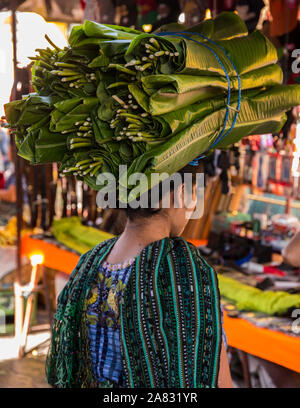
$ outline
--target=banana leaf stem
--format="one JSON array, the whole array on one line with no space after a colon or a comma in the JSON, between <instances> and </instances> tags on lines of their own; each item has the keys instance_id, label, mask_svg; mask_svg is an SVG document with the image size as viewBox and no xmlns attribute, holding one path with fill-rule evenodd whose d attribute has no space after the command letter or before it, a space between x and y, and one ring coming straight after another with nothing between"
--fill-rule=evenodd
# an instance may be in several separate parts
<instances>
[{"instance_id":1,"label":"banana leaf stem","mask_svg":"<svg viewBox=\"0 0 300 408\"><path fill-rule=\"evenodd\" d=\"M78 138L72 138L70 142L70 144L73 144L79 142L89 142L87 141L91 139L87 138L80 138L76 137Z\"/></svg>"},{"instance_id":2,"label":"banana leaf stem","mask_svg":"<svg viewBox=\"0 0 300 408\"><path fill-rule=\"evenodd\" d=\"M81 131L89 131L91 128L91 126L80 126L79 129Z\"/></svg>"},{"instance_id":3,"label":"banana leaf stem","mask_svg":"<svg viewBox=\"0 0 300 408\"><path fill-rule=\"evenodd\" d=\"M70 82L81 78L81 75L77 75L72 77L71 76L69 77L65 77L61 78L61 82ZM76 84L79 85L79 83Z\"/></svg>"},{"instance_id":4,"label":"banana leaf stem","mask_svg":"<svg viewBox=\"0 0 300 408\"><path fill-rule=\"evenodd\" d=\"M144 128L139 124L135 123L131 123L128 125L128 129L135 130L139 130Z\"/></svg>"},{"instance_id":5,"label":"banana leaf stem","mask_svg":"<svg viewBox=\"0 0 300 408\"><path fill-rule=\"evenodd\" d=\"M126 118L129 118L137 120L140 122L142 122L142 118L141 120L140 117L137 115L129 113L119 113L119 116Z\"/></svg>"},{"instance_id":6,"label":"banana leaf stem","mask_svg":"<svg viewBox=\"0 0 300 408\"><path fill-rule=\"evenodd\" d=\"M71 168L67 168L63 170L63 173L71 172L76 171L78 171L78 168L76 167L69 167Z\"/></svg>"},{"instance_id":7,"label":"banana leaf stem","mask_svg":"<svg viewBox=\"0 0 300 408\"><path fill-rule=\"evenodd\" d=\"M125 102L120 98L116 95L112 95L112 98L116 100L119 104L124 105L125 105Z\"/></svg>"},{"instance_id":8,"label":"banana leaf stem","mask_svg":"<svg viewBox=\"0 0 300 408\"><path fill-rule=\"evenodd\" d=\"M146 49L147 49L155 53L156 51L160 50L160 46L159 48L157 48L152 45L148 43L145 44Z\"/></svg>"},{"instance_id":9,"label":"banana leaf stem","mask_svg":"<svg viewBox=\"0 0 300 408\"><path fill-rule=\"evenodd\" d=\"M91 169L97 166L100 166L98 165L103 163L96 162L89 165L89 166Z\"/></svg>"},{"instance_id":10,"label":"banana leaf stem","mask_svg":"<svg viewBox=\"0 0 300 408\"><path fill-rule=\"evenodd\" d=\"M69 70L53 70L52 69L51 74L65 77L66 76L75 76L79 75L83 77L83 74L81 74L77 71Z\"/></svg>"},{"instance_id":11,"label":"banana leaf stem","mask_svg":"<svg viewBox=\"0 0 300 408\"><path fill-rule=\"evenodd\" d=\"M149 41L152 45L158 49L160 49L160 45L159 43L155 38L151 37L149 40Z\"/></svg>"},{"instance_id":12,"label":"banana leaf stem","mask_svg":"<svg viewBox=\"0 0 300 408\"><path fill-rule=\"evenodd\" d=\"M90 164L83 164L85 165L81 165L79 168L79 170L84 170L90 167Z\"/></svg>"},{"instance_id":13,"label":"banana leaf stem","mask_svg":"<svg viewBox=\"0 0 300 408\"><path fill-rule=\"evenodd\" d=\"M103 163L99 163L99 165L94 168L90 174L91 176L95 176L98 170L101 168L102 164Z\"/></svg>"},{"instance_id":14,"label":"banana leaf stem","mask_svg":"<svg viewBox=\"0 0 300 408\"><path fill-rule=\"evenodd\" d=\"M29 58L29 59L37 61L39 61L40 65L41 66L50 70L52 70L53 67L47 62L46 62L40 58L30 57Z\"/></svg>"},{"instance_id":15,"label":"banana leaf stem","mask_svg":"<svg viewBox=\"0 0 300 408\"><path fill-rule=\"evenodd\" d=\"M133 119L130 117L126 117L126 122L129 122L131 124L140 125L142 126L143 124L144 123L139 120Z\"/></svg>"},{"instance_id":16,"label":"banana leaf stem","mask_svg":"<svg viewBox=\"0 0 300 408\"><path fill-rule=\"evenodd\" d=\"M83 159L85 160L80 160L82 161L77 162L76 166L80 166L79 167L84 164L91 163L91 159Z\"/></svg>"},{"instance_id":17,"label":"banana leaf stem","mask_svg":"<svg viewBox=\"0 0 300 408\"><path fill-rule=\"evenodd\" d=\"M129 83L124 81L122 82L116 82L112 84L111 84L106 88L108 89L112 89L117 87L128 86Z\"/></svg>"},{"instance_id":18,"label":"banana leaf stem","mask_svg":"<svg viewBox=\"0 0 300 408\"><path fill-rule=\"evenodd\" d=\"M141 61L140 60L136 60L134 59L125 64L125 66L126 68L132 66L141 64Z\"/></svg>"},{"instance_id":19,"label":"banana leaf stem","mask_svg":"<svg viewBox=\"0 0 300 408\"><path fill-rule=\"evenodd\" d=\"M119 64L110 64L109 63L108 68L114 68L119 71L122 72L126 73L130 75L135 75L135 72Z\"/></svg>"},{"instance_id":20,"label":"banana leaf stem","mask_svg":"<svg viewBox=\"0 0 300 408\"><path fill-rule=\"evenodd\" d=\"M92 146L92 144L88 142L79 142L77 143L71 144L70 147L71 150L83 147L88 147Z\"/></svg>"},{"instance_id":21,"label":"banana leaf stem","mask_svg":"<svg viewBox=\"0 0 300 408\"><path fill-rule=\"evenodd\" d=\"M61 49L53 43L51 39L49 38L47 34L45 34L45 38L53 48L54 48L58 51L61 51Z\"/></svg>"},{"instance_id":22,"label":"banana leaf stem","mask_svg":"<svg viewBox=\"0 0 300 408\"><path fill-rule=\"evenodd\" d=\"M55 62L54 65L59 67L68 68L77 68L77 65L76 64L61 62Z\"/></svg>"},{"instance_id":23,"label":"banana leaf stem","mask_svg":"<svg viewBox=\"0 0 300 408\"><path fill-rule=\"evenodd\" d=\"M151 63L146 63L148 64L144 64L142 67L141 66L139 70L143 72L144 71L149 68L152 67L153 64Z\"/></svg>"}]
</instances>

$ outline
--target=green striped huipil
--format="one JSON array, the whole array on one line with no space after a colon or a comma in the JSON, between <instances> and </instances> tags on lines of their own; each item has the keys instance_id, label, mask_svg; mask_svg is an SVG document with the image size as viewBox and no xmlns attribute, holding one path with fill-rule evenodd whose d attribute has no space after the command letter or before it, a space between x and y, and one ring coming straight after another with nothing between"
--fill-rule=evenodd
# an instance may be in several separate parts
<instances>
[{"instance_id":1,"label":"green striped huipil","mask_svg":"<svg viewBox=\"0 0 300 408\"><path fill-rule=\"evenodd\" d=\"M150 244L142 250L136 259L120 306L120 322L121 350L123 365L123 385L130 387L197 388L217 387L222 334L219 290L215 271L202 257L194 246L181 238L165 238ZM67 284L59 296L57 310L53 320L51 341L46 364L46 373L49 384L58 387L97 387L116 386L111 383L99 383L93 378L91 360L87 333L86 302L92 284L97 277L99 266L114 244L117 237L100 244L86 254L82 255Z\"/></svg>"}]
</instances>

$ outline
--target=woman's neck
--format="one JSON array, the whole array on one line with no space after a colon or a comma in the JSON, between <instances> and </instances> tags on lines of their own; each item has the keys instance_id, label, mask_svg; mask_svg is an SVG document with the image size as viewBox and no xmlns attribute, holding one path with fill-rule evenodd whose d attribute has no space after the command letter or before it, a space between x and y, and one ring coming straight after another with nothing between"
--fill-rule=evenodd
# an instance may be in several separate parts
<instances>
[{"instance_id":1,"label":"woman's neck","mask_svg":"<svg viewBox=\"0 0 300 408\"><path fill-rule=\"evenodd\" d=\"M146 246L153 242L170 236L171 232L170 226L165 217L153 216L151 218L151 222L146 222L149 220L138 219L136 222L128 221L125 228L106 259L107 262L112 263L121 263L131 258L135 258Z\"/></svg>"}]
</instances>

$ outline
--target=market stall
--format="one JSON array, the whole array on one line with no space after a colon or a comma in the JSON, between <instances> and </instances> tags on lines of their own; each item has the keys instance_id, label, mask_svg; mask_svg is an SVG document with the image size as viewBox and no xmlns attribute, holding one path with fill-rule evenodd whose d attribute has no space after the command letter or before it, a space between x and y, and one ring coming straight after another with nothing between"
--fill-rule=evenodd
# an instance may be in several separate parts
<instances>
[{"instance_id":1,"label":"market stall","mask_svg":"<svg viewBox=\"0 0 300 408\"><path fill-rule=\"evenodd\" d=\"M103 166L114 173L118 164L123 163L144 171L151 159L159 171L180 169L180 156L171 163L167 157L175 157L182 147L179 137L175 144L167 143L148 157L144 144L161 143L160 135L168 138L172 132L178 135L188 134L186 146L190 143L195 133L203 132L204 136L197 141L197 149L204 152L204 200L203 215L187 224L182 237L196 246L218 273L225 329L229 347L244 352L243 369L247 377L247 354L253 355L300 373L300 333L297 313L300 309L300 269L287 264L282 256L282 251L300 228L300 110L295 106L298 99L296 94L283 104L287 83L294 87L299 81L299 74L290 71L286 51L298 46L298 23L291 17L290 6L283 7L285 22L276 33L273 19L267 28L267 13L260 14L264 5L259 0L254 12L242 2L228 2L227 6L207 1L204 9L194 2L203 23L201 30L215 41L236 35L235 30L242 30L241 38L249 31L263 59L262 66L257 65L251 52L238 62L238 47L229 50L239 64L240 76L234 64L223 74L218 62L210 60L213 70L222 77L218 82L200 57L197 61L199 72L196 80L189 76L194 68L186 57L186 71L182 70L183 50L193 48L184 36L174 46L162 29L155 41L143 44L144 38L131 47L123 67L120 56L138 33L132 26L147 32L179 18L179 24L194 25L193 13L184 1L172 10L168 1L165 8L144 8L144 2L134 2L114 9L111 4L101 8L100 1L76 2L75 7L63 8L59 1L53 1L50 8L43 10L43 16L48 20L64 23L63 31L71 33L68 50L48 38L48 49L39 49L32 59L35 67L17 68L16 3L12 15L15 81L11 98L17 102L6 109L7 120L16 131L18 152L22 158L15 155L17 213L12 241L16 261L3 276L15 269L15 336L20 338L19 351L23 357L34 307L31 294L44 291L48 309L51 295L44 272L48 267L56 285L55 298L69 277L82 255L99 243L123 232L126 218L122 211L103 209L96 205L96 178ZM245 26L231 24L232 33L217 32L209 26L210 17L233 8L245 21ZM224 116L235 124L232 139L214 138L214 122L221 122ZM203 97L203 72L211 83L208 94L215 107ZM95 24L95 20L127 26L122 30L107 29ZM109 148L101 146L101 154L87 154L87 147L94 152L104 136L109 140ZM10 238L9 227L3 225L0 235L5 246ZM223 90L232 91L234 108L223 100ZM253 31L257 25L270 39L266 54L263 36ZM213 139L218 148L208 155L204 145ZM170 102L180 104L179 116L173 115ZM250 302L251 294L255 298L270 296L271 301ZM103 45L103 37L108 45L111 38L118 38L118 47ZM72 25L80 22L83 14L89 21L71 31ZM239 112L246 117L250 112L251 120L239 123ZM25 103L21 96L36 91L42 95L29 96ZM263 70L264 84L256 76L256 70ZM25 112L25 121L19 125L19 112ZM219 59L223 54L213 44L213 49ZM22 273L26 259L28 272L25 279ZM127 99L124 84L130 88L131 97ZM28 0L18 11L28 11ZM164 60L171 52L173 60L167 64ZM30 121L40 125L28 130ZM280 293L285 305L276 303ZM53 91L59 103L52 104ZM187 157L195 147L186 147ZM285 118L285 110L288 116L284 127L280 126ZM43 144L53 146L45 153ZM24 159L40 165L31 167ZM189 102L194 108L185 114ZM167 77L174 69L172 81ZM278 17L278 9L270 9ZM101 55L96 54L100 43ZM206 119L214 114L214 121ZM61 166L50 162L61 161ZM252 70L246 68L253 63Z\"/></svg>"}]
</instances>

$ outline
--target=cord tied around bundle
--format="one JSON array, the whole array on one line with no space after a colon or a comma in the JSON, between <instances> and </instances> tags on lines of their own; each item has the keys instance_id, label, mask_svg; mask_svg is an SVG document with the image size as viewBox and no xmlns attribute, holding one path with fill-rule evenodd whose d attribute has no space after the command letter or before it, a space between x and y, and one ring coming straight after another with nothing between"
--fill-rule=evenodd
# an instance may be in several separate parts
<instances>
[{"instance_id":1,"label":"cord tied around bundle","mask_svg":"<svg viewBox=\"0 0 300 408\"><path fill-rule=\"evenodd\" d=\"M199 160L205 157L209 150L215 147L222 140L226 137L226 136L234 127L239 113L241 101L241 83L239 74L234 64L226 51L223 47L207 37L199 33L189 32L184 31L182 32L163 32L155 34L158 36L176 36L184 38L202 45L208 49L215 57L219 63L226 77L228 86L227 91L227 97L226 110L223 128L218 136L212 145L193 160L188 164L196 167L199 163ZM231 93L231 85L229 76L227 71L222 62L214 50L208 45L203 42L201 42L189 37L189 35L199 36L217 47L222 50L227 58L231 64L233 68L236 73L238 81L238 101L237 108L233 107L230 103ZM231 126L228 131L224 134L227 123L229 115L229 110L235 111L236 113Z\"/></svg>"}]
</instances>

